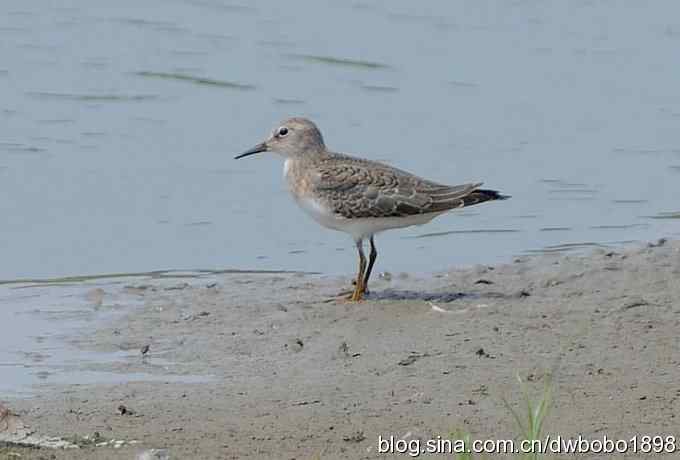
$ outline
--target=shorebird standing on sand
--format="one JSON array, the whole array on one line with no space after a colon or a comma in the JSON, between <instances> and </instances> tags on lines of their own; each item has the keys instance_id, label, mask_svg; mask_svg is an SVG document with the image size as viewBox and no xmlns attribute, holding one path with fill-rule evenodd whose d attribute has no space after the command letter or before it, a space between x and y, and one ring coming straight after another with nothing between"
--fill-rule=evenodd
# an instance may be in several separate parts
<instances>
[{"instance_id":1,"label":"shorebird standing on sand","mask_svg":"<svg viewBox=\"0 0 680 460\"><path fill-rule=\"evenodd\" d=\"M274 151L285 157L284 175L291 193L298 204L319 223L325 227L350 234L354 240L359 254L359 267L354 290L349 299L359 302L363 298L377 254L374 239L375 234L385 230L423 224L452 209L460 208L488 201L509 198L493 190L480 189L481 183L471 183L454 186L445 185L424 179L402 170L377 162L333 152L326 148L321 133L314 123L304 118L291 118L283 121L266 140L234 158L238 159L261 152ZM370 240L370 253L367 265L362 243L366 239Z\"/></svg>"}]
</instances>

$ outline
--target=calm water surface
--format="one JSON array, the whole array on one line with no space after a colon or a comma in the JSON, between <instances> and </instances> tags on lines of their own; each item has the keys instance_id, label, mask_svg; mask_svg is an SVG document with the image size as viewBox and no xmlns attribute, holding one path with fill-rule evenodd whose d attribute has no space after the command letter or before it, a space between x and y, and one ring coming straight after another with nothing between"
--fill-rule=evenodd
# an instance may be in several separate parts
<instances>
[{"instance_id":1,"label":"calm water surface","mask_svg":"<svg viewBox=\"0 0 680 460\"><path fill-rule=\"evenodd\" d=\"M0 280L192 268L279 269L351 274L355 265L353 245L347 236L320 228L292 204L281 177L282 161L274 155L234 162L233 155L261 140L281 118L296 115L310 116L320 125L330 148L380 160L446 183L482 180L514 198L449 214L424 227L389 232L379 237L379 270L425 272L461 265L504 261L517 254L560 252L680 234L680 99L677 52L680 47L680 2L496 1L383 2L166 0L99 2L80 0L61 2L3 0L0 9ZM92 317L82 292L90 287L28 290L7 287L0 300L3 323L16 326L0 334L3 382L12 388L50 376L50 371L36 376L36 367L61 365L82 355L55 350L44 334L68 335L69 328L91 327ZM52 315L64 320L55 330Z\"/></svg>"},{"instance_id":2,"label":"calm water surface","mask_svg":"<svg viewBox=\"0 0 680 460\"><path fill-rule=\"evenodd\" d=\"M489 263L559 245L608 244L676 235L680 230L680 96L676 58L680 42L680 4L671 1L648 4L629 2L429 2L427 8L413 2L233 2L216 0L124 1L108 4L78 0L59 2L6 0L0 7L0 214L0 279L188 268L290 269L342 273L354 270L354 248L346 235L322 229L300 212L288 196L281 177L282 161L274 155L234 162L233 155L261 140L282 117L305 115L319 122L330 148L388 162L448 184L478 179L513 196L512 200L448 214L429 225L380 235L380 270L433 271L460 264Z\"/></svg>"}]
</instances>

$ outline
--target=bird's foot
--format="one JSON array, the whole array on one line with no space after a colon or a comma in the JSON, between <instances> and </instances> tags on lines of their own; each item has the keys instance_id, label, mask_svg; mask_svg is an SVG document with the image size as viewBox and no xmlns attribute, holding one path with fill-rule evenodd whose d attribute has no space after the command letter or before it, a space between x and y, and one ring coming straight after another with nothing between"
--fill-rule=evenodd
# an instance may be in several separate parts
<instances>
[{"instance_id":1,"label":"bird's foot","mask_svg":"<svg viewBox=\"0 0 680 460\"><path fill-rule=\"evenodd\" d=\"M361 290L355 290L349 298L348 300L352 302L360 302L364 300L364 292Z\"/></svg>"},{"instance_id":2,"label":"bird's foot","mask_svg":"<svg viewBox=\"0 0 680 460\"><path fill-rule=\"evenodd\" d=\"M366 295L370 294L368 290L364 285L361 290L356 288L356 280L352 281L353 288L339 292L336 296L329 298L325 300L326 303L333 302L341 302L348 301L355 302L362 301Z\"/></svg>"},{"instance_id":3,"label":"bird's foot","mask_svg":"<svg viewBox=\"0 0 680 460\"><path fill-rule=\"evenodd\" d=\"M363 300L365 295L367 294L367 290L365 285L362 282L358 283L355 282L355 288L348 300L354 302L359 302Z\"/></svg>"},{"instance_id":4,"label":"bird's foot","mask_svg":"<svg viewBox=\"0 0 680 460\"><path fill-rule=\"evenodd\" d=\"M343 290L337 294L328 298L324 301L325 303L338 302L343 302L348 301L350 300L352 296L354 291L352 290Z\"/></svg>"},{"instance_id":5,"label":"bird's foot","mask_svg":"<svg viewBox=\"0 0 680 460\"><path fill-rule=\"evenodd\" d=\"M353 293L356 288L352 288L354 289L353 290L343 291L343 293L339 295L344 295L342 294L348 295L348 299L351 298L351 297ZM363 285L363 291L362 291L364 295L368 295L369 293L369 291L366 285ZM352 286L354 286L356 287L356 280L352 280Z\"/></svg>"},{"instance_id":6,"label":"bird's foot","mask_svg":"<svg viewBox=\"0 0 680 460\"><path fill-rule=\"evenodd\" d=\"M347 302L359 302L364 300L364 297L367 293L367 291L360 291L356 289L352 291L342 291L336 296L328 298L323 302L327 303L336 302L342 303Z\"/></svg>"}]
</instances>

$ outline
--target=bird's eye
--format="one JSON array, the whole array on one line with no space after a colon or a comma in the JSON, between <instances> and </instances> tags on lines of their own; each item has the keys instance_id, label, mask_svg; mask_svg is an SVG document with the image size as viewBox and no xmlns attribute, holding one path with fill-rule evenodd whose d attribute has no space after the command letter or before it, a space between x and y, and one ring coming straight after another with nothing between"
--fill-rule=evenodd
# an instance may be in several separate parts
<instances>
[{"instance_id":1,"label":"bird's eye","mask_svg":"<svg viewBox=\"0 0 680 460\"><path fill-rule=\"evenodd\" d=\"M278 135L282 137L287 135L289 131L287 127L280 127L278 131Z\"/></svg>"}]
</instances>

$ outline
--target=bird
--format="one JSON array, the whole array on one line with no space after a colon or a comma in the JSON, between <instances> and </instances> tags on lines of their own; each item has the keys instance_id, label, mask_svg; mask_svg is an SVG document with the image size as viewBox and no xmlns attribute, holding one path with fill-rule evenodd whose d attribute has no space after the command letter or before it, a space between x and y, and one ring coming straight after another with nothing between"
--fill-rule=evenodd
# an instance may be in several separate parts
<instances>
[{"instance_id":1,"label":"bird","mask_svg":"<svg viewBox=\"0 0 680 460\"><path fill-rule=\"evenodd\" d=\"M481 189L482 182L472 182L460 185L447 185L422 178L414 174L380 162L331 151L326 146L321 132L314 122L306 118L294 117L282 121L266 140L234 157L238 159L265 152L279 153L284 159L283 174L289 190L296 203L316 221L324 227L349 234L354 241L359 257L358 272L354 282L354 288L348 300L358 302L364 299L373 267L378 255L375 243L375 235L386 230L424 224L448 211L494 200L503 200L509 197L495 190ZM370 242L370 253L367 261L364 251L364 240Z\"/></svg>"}]
</instances>

